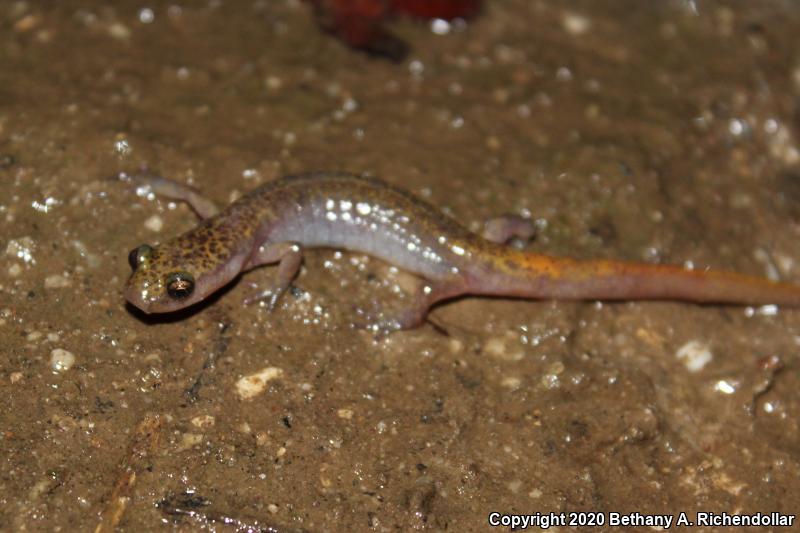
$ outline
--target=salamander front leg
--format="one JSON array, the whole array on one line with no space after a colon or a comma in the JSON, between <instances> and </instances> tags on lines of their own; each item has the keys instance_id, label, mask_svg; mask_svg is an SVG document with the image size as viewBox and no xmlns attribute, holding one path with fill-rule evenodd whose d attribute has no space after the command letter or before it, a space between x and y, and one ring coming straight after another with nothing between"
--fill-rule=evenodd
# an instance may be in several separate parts
<instances>
[{"instance_id":1,"label":"salamander front leg","mask_svg":"<svg viewBox=\"0 0 800 533\"><path fill-rule=\"evenodd\" d=\"M483 238L492 242L500 244L504 244L514 238L516 238L526 241L530 240L536 233L536 228L531 220L517 215L506 215L486 221L482 235Z\"/></svg>"},{"instance_id":2,"label":"salamander front leg","mask_svg":"<svg viewBox=\"0 0 800 533\"><path fill-rule=\"evenodd\" d=\"M281 297L289 287L299 270L302 260L302 247L296 243L290 242L286 243L268 243L261 245L245 266L246 270L257 266L279 262L275 279L271 288L256 293L245 299L245 304L249 305L260 301L266 301L268 310L273 310Z\"/></svg>"},{"instance_id":3,"label":"salamander front leg","mask_svg":"<svg viewBox=\"0 0 800 533\"><path fill-rule=\"evenodd\" d=\"M143 169L140 173L130 174L122 172L117 175L116 179L135 185L137 189L137 194L145 196L151 192L156 195L169 199L187 203L200 219L210 218L220 211L215 204L201 195L195 188L155 174Z\"/></svg>"},{"instance_id":4,"label":"salamander front leg","mask_svg":"<svg viewBox=\"0 0 800 533\"><path fill-rule=\"evenodd\" d=\"M423 280L413 295L410 304L402 310L391 315L379 311L377 317L366 316L366 323L355 323L355 327L366 329L384 335L400 330L418 327L425 321L432 305L439 301L463 294L466 289L464 282L458 277L450 280L434 282Z\"/></svg>"}]
</instances>

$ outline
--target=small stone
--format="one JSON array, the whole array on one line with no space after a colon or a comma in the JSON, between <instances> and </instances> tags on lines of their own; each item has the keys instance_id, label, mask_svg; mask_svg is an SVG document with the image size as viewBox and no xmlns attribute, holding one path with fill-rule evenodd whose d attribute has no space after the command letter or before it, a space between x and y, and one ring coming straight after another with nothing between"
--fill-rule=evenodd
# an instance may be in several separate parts
<instances>
[{"instance_id":1,"label":"small stone","mask_svg":"<svg viewBox=\"0 0 800 533\"><path fill-rule=\"evenodd\" d=\"M275 379L282 377L283 373L282 369L275 367L267 367L253 374L240 378L236 383L236 391L240 398L244 400L253 398L261 394L265 391L268 382Z\"/></svg>"},{"instance_id":2,"label":"small stone","mask_svg":"<svg viewBox=\"0 0 800 533\"><path fill-rule=\"evenodd\" d=\"M202 416L197 416L191 419L191 423L196 427L202 429L213 427L215 424L215 417L208 415L200 415Z\"/></svg>"},{"instance_id":3,"label":"small stone","mask_svg":"<svg viewBox=\"0 0 800 533\"><path fill-rule=\"evenodd\" d=\"M131 32L128 27L121 23L113 23L108 27L108 31L109 35L116 39L121 40L126 40L130 38Z\"/></svg>"},{"instance_id":4,"label":"small stone","mask_svg":"<svg viewBox=\"0 0 800 533\"><path fill-rule=\"evenodd\" d=\"M274 91L279 90L283 86L283 82L281 78L276 76L268 76L265 80L265 87L269 90Z\"/></svg>"},{"instance_id":5,"label":"small stone","mask_svg":"<svg viewBox=\"0 0 800 533\"><path fill-rule=\"evenodd\" d=\"M591 25L590 19L582 15L570 12L565 12L562 18L562 26L570 35L580 35L587 32Z\"/></svg>"},{"instance_id":6,"label":"small stone","mask_svg":"<svg viewBox=\"0 0 800 533\"><path fill-rule=\"evenodd\" d=\"M509 333L505 338L497 336L489 338L483 346L483 350L489 355L498 359L506 361L521 361L524 357L524 352L518 347L514 350L509 350L506 343L512 340L513 335Z\"/></svg>"},{"instance_id":7,"label":"small stone","mask_svg":"<svg viewBox=\"0 0 800 533\"><path fill-rule=\"evenodd\" d=\"M457 354L463 352L464 345L462 341L454 338L450 338L448 342L448 346L452 354Z\"/></svg>"},{"instance_id":8,"label":"small stone","mask_svg":"<svg viewBox=\"0 0 800 533\"><path fill-rule=\"evenodd\" d=\"M70 280L64 276L59 274L46 276L45 280L44 285L46 289L50 289L65 288L70 286L71 284Z\"/></svg>"},{"instance_id":9,"label":"small stone","mask_svg":"<svg viewBox=\"0 0 800 533\"><path fill-rule=\"evenodd\" d=\"M348 420L352 419L353 415L353 410L351 409L339 409L338 411L337 409L337 414L340 418Z\"/></svg>"},{"instance_id":10,"label":"small stone","mask_svg":"<svg viewBox=\"0 0 800 533\"><path fill-rule=\"evenodd\" d=\"M177 447L178 447L178 451L183 451L191 448L202 443L203 439L203 435L195 433L183 433Z\"/></svg>"},{"instance_id":11,"label":"small stone","mask_svg":"<svg viewBox=\"0 0 800 533\"><path fill-rule=\"evenodd\" d=\"M681 360L688 371L692 373L699 372L712 360L713 356L707 344L697 340L693 340L688 342L676 351L676 357Z\"/></svg>"},{"instance_id":12,"label":"small stone","mask_svg":"<svg viewBox=\"0 0 800 533\"><path fill-rule=\"evenodd\" d=\"M163 228L164 223L162 218L158 215L153 215L145 220L144 225L146 228L154 232L160 232Z\"/></svg>"},{"instance_id":13,"label":"small stone","mask_svg":"<svg viewBox=\"0 0 800 533\"><path fill-rule=\"evenodd\" d=\"M69 351L59 348L51 350L51 356L50 360L51 368L54 372L63 372L70 369L75 362L75 355Z\"/></svg>"}]
</instances>

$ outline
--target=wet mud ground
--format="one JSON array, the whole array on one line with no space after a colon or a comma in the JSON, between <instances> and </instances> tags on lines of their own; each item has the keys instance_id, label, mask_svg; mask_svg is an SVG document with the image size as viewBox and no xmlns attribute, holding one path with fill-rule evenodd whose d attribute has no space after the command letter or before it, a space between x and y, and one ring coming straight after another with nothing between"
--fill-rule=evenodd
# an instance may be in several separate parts
<instances>
[{"instance_id":1,"label":"wet mud ground","mask_svg":"<svg viewBox=\"0 0 800 533\"><path fill-rule=\"evenodd\" d=\"M381 339L350 327L360 308L403 305L409 276L364 255L324 250L308 252L295 289L274 312L241 304L253 285L269 283L271 268L254 271L204 306L172 318L147 318L126 305L120 292L129 271L126 253L141 242L160 242L193 226L195 219L187 207L141 197L107 177L144 166L195 186L222 205L264 181L303 170L343 169L377 175L427 199L472 229L503 212L530 215L540 231L528 248L553 254L681 263L800 281L800 158L798 132L800 11L790 2L489 2L480 19L432 31L430 24L399 20L390 27L413 47L410 59L397 65L350 51L316 30L306 5L296 2L69 2L3 2L0 10L0 531L119 531L276 528L282 531L486 530L490 511L527 514L555 511L797 513L800 491L800 311L657 302L598 304L467 298L435 308L428 325Z\"/></svg>"}]
</instances>

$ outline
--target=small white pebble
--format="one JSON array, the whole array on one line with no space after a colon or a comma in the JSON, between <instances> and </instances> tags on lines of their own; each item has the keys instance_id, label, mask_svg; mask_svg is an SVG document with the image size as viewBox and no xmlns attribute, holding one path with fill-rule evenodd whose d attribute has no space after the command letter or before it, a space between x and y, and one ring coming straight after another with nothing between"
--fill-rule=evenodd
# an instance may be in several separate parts
<instances>
[{"instance_id":1,"label":"small white pebble","mask_svg":"<svg viewBox=\"0 0 800 533\"><path fill-rule=\"evenodd\" d=\"M59 274L56 274L45 277L44 286L46 289L65 288L70 286L71 284L70 280L64 276Z\"/></svg>"},{"instance_id":2,"label":"small white pebble","mask_svg":"<svg viewBox=\"0 0 800 533\"><path fill-rule=\"evenodd\" d=\"M265 80L264 84L267 89L273 91L279 90L283 86L283 82L281 78L276 76L268 76Z\"/></svg>"},{"instance_id":3,"label":"small white pebble","mask_svg":"<svg viewBox=\"0 0 800 533\"><path fill-rule=\"evenodd\" d=\"M557 69L556 74L556 80L565 82L573 80L573 74L571 70L566 66L562 66Z\"/></svg>"},{"instance_id":4,"label":"small white pebble","mask_svg":"<svg viewBox=\"0 0 800 533\"><path fill-rule=\"evenodd\" d=\"M154 11L150 8L146 7L139 10L138 14L138 18L141 23L145 24L149 24L153 22L155 18Z\"/></svg>"},{"instance_id":5,"label":"small white pebble","mask_svg":"<svg viewBox=\"0 0 800 533\"><path fill-rule=\"evenodd\" d=\"M244 400L253 398L263 393L266 388L268 382L272 380L277 379L283 376L283 370L276 367L267 367L257 372L241 378L236 382L236 391L240 398Z\"/></svg>"},{"instance_id":6,"label":"small white pebble","mask_svg":"<svg viewBox=\"0 0 800 533\"><path fill-rule=\"evenodd\" d=\"M343 409L345 408L337 410L337 415L341 418L347 420L348 420L352 419L353 415L353 410L351 409Z\"/></svg>"},{"instance_id":7,"label":"small white pebble","mask_svg":"<svg viewBox=\"0 0 800 533\"><path fill-rule=\"evenodd\" d=\"M462 341L455 338L450 338L448 342L448 346L452 354L458 354L463 351L464 345Z\"/></svg>"},{"instance_id":8,"label":"small white pebble","mask_svg":"<svg viewBox=\"0 0 800 533\"><path fill-rule=\"evenodd\" d=\"M430 28L433 33L437 35L445 35L451 32L451 24L446 20L439 18L434 18L430 24Z\"/></svg>"},{"instance_id":9,"label":"small white pebble","mask_svg":"<svg viewBox=\"0 0 800 533\"><path fill-rule=\"evenodd\" d=\"M119 23L112 23L108 28L108 32L110 36L116 39L121 40L126 40L130 38L131 32L129 28L123 24Z\"/></svg>"},{"instance_id":10,"label":"small white pebble","mask_svg":"<svg viewBox=\"0 0 800 533\"><path fill-rule=\"evenodd\" d=\"M202 415L191 418L191 422L195 427L203 429L206 428L213 427L215 423L215 417L208 415Z\"/></svg>"},{"instance_id":11,"label":"small white pebble","mask_svg":"<svg viewBox=\"0 0 800 533\"><path fill-rule=\"evenodd\" d=\"M279 507L275 504L273 503L271 503L267 505L267 509L271 514L275 514L279 511Z\"/></svg>"},{"instance_id":12,"label":"small white pebble","mask_svg":"<svg viewBox=\"0 0 800 533\"><path fill-rule=\"evenodd\" d=\"M758 307L756 310L756 314L763 316L774 316L778 314L779 309L777 305L772 304L768 304Z\"/></svg>"},{"instance_id":13,"label":"small white pebble","mask_svg":"<svg viewBox=\"0 0 800 533\"><path fill-rule=\"evenodd\" d=\"M247 168L242 171L242 177L247 180L253 179L257 180L261 178L261 176L258 170L253 168Z\"/></svg>"},{"instance_id":14,"label":"small white pebble","mask_svg":"<svg viewBox=\"0 0 800 533\"><path fill-rule=\"evenodd\" d=\"M158 215L152 215L144 222L144 226L148 229L154 232L160 232L163 228L164 223L162 218Z\"/></svg>"},{"instance_id":15,"label":"small white pebble","mask_svg":"<svg viewBox=\"0 0 800 533\"><path fill-rule=\"evenodd\" d=\"M678 349L676 353L676 357L681 360L688 371L694 373L699 372L712 360L713 356L708 345L698 340L693 340L688 342Z\"/></svg>"},{"instance_id":16,"label":"small white pebble","mask_svg":"<svg viewBox=\"0 0 800 533\"><path fill-rule=\"evenodd\" d=\"M351 113L359 109L359 102L352 98L346 98L342 104L342 110L347 113Z\"/></svg>"},{"instance_id":17,"label":"small white pebble","mask_svg":"<svg viewBox=\"0 0 800 533\"><path fill-rule=\"evenodd\" d=\"M23 376L24 377L22 373L20 372L14 372L9 375L11 384L15 384L22 380Z\"/></svg>"},{"instance_id":18,"label":"small white pebble","mask_svg":"<svg viewBox=\"0 0 800 533\"><path fill-rule=\"evenodd\" d=\"M51 369L55 372L63 372L70 369L75 362L75 355L69 351L59 348L51 350L51 356L50 361Z\"/></svg>"},{"instance_id":19,"label":"small white pebble","mask_svg":"<svg viewBox=\"0 0 800 533\"><path fill-rule=\"evenodd\" d=\"M498 359L509 361L518 361L524 359L524 352L519 348L512 351L507 348L506 341L511 341L512 334L507 334L505 339L501 337L497 336L489 338L483 346L483 350L489 355Z\"/></svg>"},{"instance_id":20,"label":"small white pebble","mask_svg":"<svg viewBox=\"0 0 800 533\"><path fill-rule=\"evenodd\" d=\"M736 391L736 387L730 382L726 380L719 380L715 385L715 390L722 393L727 394L732 394Z\"/></svg>"},{"instance_id":21,"label":"small white pebble","mask_svg":"<svg viewBox=\"0 0 800 533\"><path fill-rule=\"evenodd\" d=\"M569 12L565 12L562 18L562 26L570 35L580 35L585 33L590 28L591 24L590 19L582 15Z\"/></svg>"}]
</instances>

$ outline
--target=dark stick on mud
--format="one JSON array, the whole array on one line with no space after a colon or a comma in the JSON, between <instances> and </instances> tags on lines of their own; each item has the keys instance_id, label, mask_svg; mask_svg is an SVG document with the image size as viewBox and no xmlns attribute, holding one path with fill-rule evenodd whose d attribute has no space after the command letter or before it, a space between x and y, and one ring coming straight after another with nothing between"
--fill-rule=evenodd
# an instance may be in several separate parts
<instances>
[{"instance_id":1,"label":"dark stick on mud","mask_svg":"<svg viewBox=\"0 0 800 533\"><path fill-rule=\"evenodd\" d=\"M116 530L130 502L138 473L145 469L147 465L147 460L159 447L163 424L163 420L160 415L148 413L137 426L131 438L127 453L121 462L119 474L108 498L99 523L95 529L95 533L110 533Z\"/></svg>"},{"instance_id":2,"label":"dark stick on mud","mask_svg":"<svg viewBox=\"0 0 800 533\"><path fill-rule=\"evenodd\" d=\"M205 383L205 378L209 370L213 369L217 361L227 350L230 343L230 336L225 334L231 328L232 323L228 321L222 321L220 324L219 334L213 348L208 352L207 357L202 367L197 374L195 379L191 386L184 392L188 398L189 403L195 403L199 398L199 392L201 388Z\"/></svg>"},{"instance_id":3,"label":"dark stick on mud","mask_svg":"<svg viewBox=\"0 0 800 533\"><path fill-rule=\"evenodd\" d=\"M193 492L185 492L176 494L169 494L156 505L165 516L176 518L186 517L192 520L199 525L210 526L221 524L233 526L235 530L251 533L307 533L307 530L287 529L262 522L258 519L238 517L226 512L207 509L212 505L209 500Z\"/></svg>"}]
</instances>

